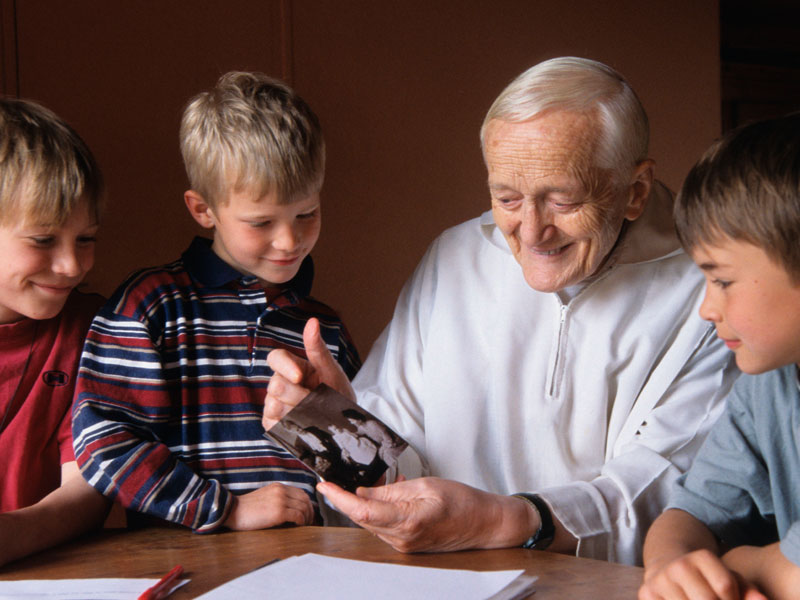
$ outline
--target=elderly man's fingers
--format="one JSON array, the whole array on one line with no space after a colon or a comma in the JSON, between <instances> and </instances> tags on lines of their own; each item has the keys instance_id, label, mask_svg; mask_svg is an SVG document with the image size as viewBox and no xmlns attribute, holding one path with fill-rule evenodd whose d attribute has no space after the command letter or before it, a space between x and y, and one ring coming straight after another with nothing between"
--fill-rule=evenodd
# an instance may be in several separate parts
<instances>
[{"instance_id":1,"label":"elderly man's fingers","mask_svg":"<svg viewBox=\"0 0 800 600\"><path fill-rule=\"evenodd\" d=\"M324 495L336 509L348 516L351 520L365 528L372 530L379 529L390 526L397 521L399 515L396 507L388 503L362 497L361 491L374 488L359 488L359 495L353 494L330 482L320 482L317 486L318 491Z\"/></svg>"},{"instance_id":2,"label":"elderly man's fingers","mask_svg":"<svg viewBox=\"0 0 800 600\"><path fill-rule=\"evenodd\" d=\"M272 397L268 396L266 397L264 409L262 416L262 425L267 432L286 415L291 409L291 407L286 405Z\"/></svg>"},{"instance_id":3,"label":"elderly man's fingers","mask_svg":"<svg viewBox=\"0 0 800 600\"><path fill-rule=\"evenodd\" d=\"M307 361L283 349L277 349L270 352L267 356L267 364L274 373L282 375L287 380L297 384L301 383L308 370Z\"/></svg>"},{"instance_id":4,"label":"elderly man's fingers","mask_svg":"<svg viewBox=\"0 0 800 600\"><path fill-rule=\"evenodd\" d=\"M427 547L423 540L421 544L413 526L409 527L410 523L418 523L417 516L406 514L403 503L364 498L362 492L368 489L373 490L386 488L358 488L358 495L352 494L329 482L322 482L316 487L336 509L349 517L352 521L375 535L399 552L413 552Z\"/></svg>"},{"instance_id":5,"label":"elderly man's fingers","mask_svg":"<svg viewBox=\"0 0 800 600\"><path fill-rule=\"evenodd\" d=\"M308 394L308 390L302 387L288 381L281 375L276 373L271 378L267 389L262 416L262 424L265 430L268 431Z\"/></svg>"},{"instance_id":6,"label":"elderly man's fingers","mask_svg":"<svg viewBox=\"0 0 800 600\"><path fill-rule=\"evenodd\" d=\"M390 502L393 500L392 493L396 486L392 485L379 485L381 486L367 487L361 487L356 490L356 496L366 500L375 500L383 502Z\"/></svg>"},{"instance_id":7,"label":"elderly man's fingers","mask_svg":"<svg viewBox=\"0 0 800 600\"><path fill-rule=\"evenodd\" d=\"M303 335L304 347L310 363L316 370L332 368L336 363L321 336L319 321L315 318L311 318L307 322L304 328Z\"/></svg>"},{"instance_id":8,"label":"elderly man's fingers","mask_svg":"<svg viewBox=\"0 0 800 600\"><path fill-rule=\"evenodd\" d=\"M287 380L281 374L274 374L269 382L262 415L262 425L267 432L279 421L308 394L308 390Z\"/></svg>"},{"instance_id":9,"label":"elderly man's fingers","mask_svg":"<svg viewBox=\"0 0 800 600\"><path fill-rule=\"evenodd\" d=\"M352 519L355 512L360 509L364 501L332 482L322 481L317 484L316 488L336 509L345 514Z\"/></svg>"},{"instance_id":10,"label":"elderly man's fingers","mask_svg":"<svg viewBox=\"0 0 800 600\"><path fill-rule=\"evenodd\" d=\"M310 391L301 385L296 384L291 381L286 379L283 375L277 373L272 376L267 387L267 396L285 405L290 409L297 405ZM279 416L283 416L284 412Z\"/></svg>"},{"instance_id":11,"label":"elderly man's fingers","mask_svg":"<svg viewBox=\"0 0 800 600\"><path fill-rule=\"evenodd\" d=\"M324 383L355 402L356 398L351 386L349 380L340 365L334 358L321 336L319 321L315 318L311 318L306 324L303 334L304 344L311 369L309 374L313 373L317 383Z\"/></svg>"}]
</instances>

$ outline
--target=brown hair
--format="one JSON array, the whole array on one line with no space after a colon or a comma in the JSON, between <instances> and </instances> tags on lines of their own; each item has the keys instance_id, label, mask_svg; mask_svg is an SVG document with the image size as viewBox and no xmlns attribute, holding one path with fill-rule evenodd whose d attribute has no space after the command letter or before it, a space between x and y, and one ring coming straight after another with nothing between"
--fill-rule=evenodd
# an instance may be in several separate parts
<instances>
[{"instance_id":1,"label":"brown hair","mask_svg":"<svg viewBox=\"0 0 800 600\"><path fill-rule=\"evenodd\" d=\"M261 195L274 191L280 201L288 202L300 195L304 195L320 190L324 176L325 150L320 124L314 112L293 90L283 83L260 73L230 72L220 78L213 90L199 94L190 101L184 110L180 131L181 150L190 185L212 206L225 198L227 191L253 189Z\"/></svg>"},{"instance_id":2,"label":"brown hair","mask_svg":"<svg viewBox=\"0 0 800 600\"><path fill-rule=\"evenodd\" d=\"M0 224L6 224L10 219L15 218L56 225L62 224L69 216L79 201L85 200L89 205L89 212L99 219L102 199L103 183L99 168L87 145L71 127L49 110L32 101L10 98L0 98Z\"/></svg>"},{"instance_id":3,"label":"brown hair","mask_svg":"<svg viewBox=\"0 0 800 600\"><path fill-rule=\"evenodd\" d=\"M674 214L678 236L687 251L701 244L713 244L723 237L745 241L759 247L786 270L795 281L800 281L800 112L781 117L752 123L733 130L712 145L690 171L676 200Z\"/></svg>"}]
</instances>

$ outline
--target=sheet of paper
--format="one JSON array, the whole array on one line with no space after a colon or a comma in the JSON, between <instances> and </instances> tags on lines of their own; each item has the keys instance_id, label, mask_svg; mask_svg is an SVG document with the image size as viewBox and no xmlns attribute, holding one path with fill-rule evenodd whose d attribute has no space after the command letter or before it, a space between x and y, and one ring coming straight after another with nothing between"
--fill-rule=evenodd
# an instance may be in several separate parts
<instances>
[{"instance_id":1,"label":"sheet of paper","mask_svg":"<svg viewBox=\"0 0 800 600\"><path fill-rule=\"evenodd\" d=\"M484 572L463 570L437 569L352 560L313 554L306 554L286 559L239 577L199 597L205 600L239 600L250 597L336 599L363 600L407 600L411 598L458 598L462 600L479 600L511 598L523 598L532 593L534 577L525 577L522 570ZM497 595L518 578L526 584L506 595Z\"/></svg>"},{"instance_id":2,"label":"sheet of paper","mask_svg":"<svg viewBox=\"0 0 800 600\"><path fill-rule=\"evenodd\" d=\"M137 600L144 591L157 583L159 579L133 578L96 578L94 579L34 580L0 581L0 600ZM173 591L190 580L184 578L173 587Z\"/></svg>"}]
</instances>

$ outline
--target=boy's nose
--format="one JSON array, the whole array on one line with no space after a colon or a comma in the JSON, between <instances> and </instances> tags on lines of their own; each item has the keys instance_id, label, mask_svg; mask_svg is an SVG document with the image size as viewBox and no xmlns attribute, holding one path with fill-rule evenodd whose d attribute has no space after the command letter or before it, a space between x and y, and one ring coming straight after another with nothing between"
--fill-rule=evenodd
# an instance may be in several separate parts
<instances>
[{"instance_id":1,"label":"boy's nose","mask_svg":"<svg viewBox=\"0 0 800 600\"><path fill-rule=\"evenodd\" d=\"M699 314L702 319L715 323L719 322L721 319L720 313L713 298L713 293L707 285L703 301L699 309Z\"/></svg>"},{"instance_id":2,"label":"boy's nose","mask_svg":"<svg viewBox=\"0 0 800 600\"><path fill-rule=\"evenodd\" d=\"M289 225L281 226L276 233L273 244L277 249L288 252L294 250L297 246L299 237L293 227Z\"/></svg>"},{"instance_id":3,"label":"boy's nose","mask_svg":"<svg viewBox=\"0 0 800 600\"><path fill-rule=\"evenodd\" d=\"M82 268L80 259L77 250L71 247L60 247L56 253L53 262L53 271L61 275L72 277L76 277L82 273Z\"/></svg>"}]
</instances>

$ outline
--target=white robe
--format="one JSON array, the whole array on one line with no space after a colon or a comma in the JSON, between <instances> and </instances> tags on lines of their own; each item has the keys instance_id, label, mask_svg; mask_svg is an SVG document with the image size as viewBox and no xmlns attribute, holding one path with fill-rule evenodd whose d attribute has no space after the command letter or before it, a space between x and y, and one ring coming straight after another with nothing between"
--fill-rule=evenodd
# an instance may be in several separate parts
<instances>
[{"instance_id":1,"label":"white robe","mask_svg":"<svg viewBox=\"0 0 800 600\"><path fill-rule=\"evenodd\" d=\"M610 266L572 295L537 292L528 286L490 212L444 232L431 246L400 295L392 321L375 344L354 383L359 403L382 419L409 442L423 462L400 464L406 477L427 474L457 480L493 493L539 492L565 526L579 539L577 555L639 565L645 530L665 505L671 483L689 464L722 408L722 401L738 372L713 327L696 314L703 294L703 276L675 241L670 215L671 195L658 187L644 214L628 228Z\"/></svg>"}]
</instances>

